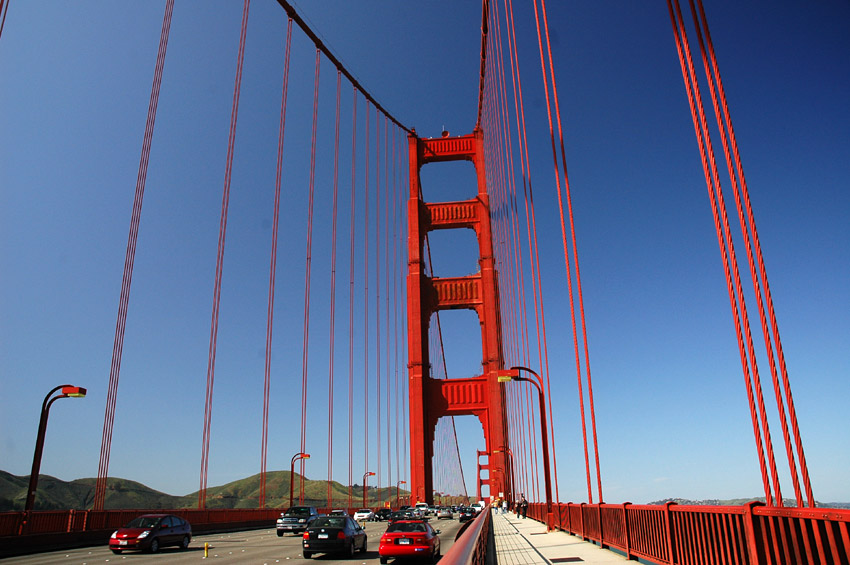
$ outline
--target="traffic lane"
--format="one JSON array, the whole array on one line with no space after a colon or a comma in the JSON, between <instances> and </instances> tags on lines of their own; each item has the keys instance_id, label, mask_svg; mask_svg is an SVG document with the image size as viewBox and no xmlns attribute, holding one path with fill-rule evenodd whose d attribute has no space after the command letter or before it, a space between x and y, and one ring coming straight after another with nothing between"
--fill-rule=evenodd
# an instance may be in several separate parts
<instances>
[{"instance_id":1,"label":"traffic lane","mask_svg":"<svg viewBox=\"0 0 850 565\"><path fill-rule=\"evenodd\" d=\"M367 553L357 553L353 559L343 558L330 554L318 554L311 560L304 559L301 550L301 535L287 534L279 538L273 528L257 530L194 536L188 549L184 550L169 547L160 549L157 554L153 554L130 551L114 554L109 550L107 545L42 553L14 558L14 563L26 565L45 565L59 563L73 565L109 563L113 565L117 562L139 564L155 563L162 564L184 564L195 563L204 557L204 544L208 544L208 557L234 564L272 564L299 561L304 565L316 559L324 565L360 564L374 565L378 563L378 546L380 538L387 526L386 522L367 522L365 528L368 536ZM457 520L431 520L433 527L440 530L441 551L444 555L450 549L460 525Z\"/></svg>"}]
</instances>

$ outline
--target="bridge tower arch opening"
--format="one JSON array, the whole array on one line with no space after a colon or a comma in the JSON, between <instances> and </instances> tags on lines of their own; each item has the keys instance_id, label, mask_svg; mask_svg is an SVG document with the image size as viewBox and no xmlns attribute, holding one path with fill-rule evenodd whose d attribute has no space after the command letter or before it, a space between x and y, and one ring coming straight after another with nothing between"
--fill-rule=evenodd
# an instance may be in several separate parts
<instances>
[{"instance_id":1,"label":"bridge tower arch opening","mask_svg":"<svg viewBox=\"0 0 850 565\"><path fill-rule=\"evenodd\" d=\"M434 438L437 421L443 416L475 415L482 421L491 492L507 492L505 448L508 444L503 390L498 381L498 373L504 366L500 321L497 273L493 253L489 199L486 188L482 130L478 129L466 136L423 139L413 135L408 136L409 178L408 221L408 331L411 494L413 501L433 503L433 474ZM461 378L436 379L432 377L432 355L429 344L429 333L433 312L467 308L477 314L481 330L482 367L479 375ZM473 274L453 277L439 277L426 273L425 239L430 231L470 229L475 233L478 249L477 268ZM429 203L424 200L420 174L423 164L468 161L474 165L476 188L473 199Z\"/></svg>"}]
</instances>

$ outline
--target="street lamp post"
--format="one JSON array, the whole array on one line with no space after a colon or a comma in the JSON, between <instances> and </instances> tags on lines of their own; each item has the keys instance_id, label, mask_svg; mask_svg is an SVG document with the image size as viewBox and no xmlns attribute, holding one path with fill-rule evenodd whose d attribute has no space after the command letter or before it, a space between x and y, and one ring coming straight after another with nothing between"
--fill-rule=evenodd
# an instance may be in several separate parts
<instances>
[{"instance_id":1,"label":"street lamp post","mask_svg":"<svg viewBox=\"0 0 850 565\"><path fill-rule=\"evenodd\" d=\"M498 382L507 382L513 380L530 382L537 388L539 400L539 406L541 422L541 438L543 446L544 477L545 481L545 490L547 509L547 529L551 530L554 526L554 519L552 505L551 483L549 457L549 445L545 403L542 379L536 372L528 368L520 366L515 366L507 371L501 371L498 376ZM519 371L525 371L534 375L537 379L530 379L519 375Z\"/></svg>"},{"instance_id":2,"label":"street lamp post","mask_svg":"<svg viewBox=\"0 0 850 565\"><path fill-rule=\"evenodd\" d=\"M85 388L68 385L60 385L51 390L46 396L43 402L40 418L38 431L32 467L26 501L24 509L28 516L33 508L41 462L43 451L43 447L47 425L49 409L53 402L61 398L74 398L85 397L87 392ZM61 393L56 396L52 395L61 389Z\"/></svg>"},{"instance_id":3,"label":"street lamp post","mask_svg":"<svg viewBox=\"0 0 850 565\"><path fill-rule=\"evenodd\" d=\"M406 484L406 480L402 480L397 482L397 488L396 505L397 510L399 507L399 502L400 484Z\"/></svg>"},{"instance_id":4,"label":"street lamp post","mask_svg":"<svg viewBox=\"0 0 850 565\"><path fill-rule=\"evenodd\" d=\"M363 508L367 508L367 485L366 481L368 476L374 476L376 473L367 471L363 476Z\"/></svg>"},{"instance_id":5,"label":"street lamp post","mask_svg":"<svg viewBox=\"0 0 850 565\"><path fill-rule=\"evenodd\" d=\"M296 460L303 459L309 459L311 454L299 452L294 455L291 460L290 485L289 508L291 508L293 504L293 486L294 466Z\"/></svg>"}]
</instances>

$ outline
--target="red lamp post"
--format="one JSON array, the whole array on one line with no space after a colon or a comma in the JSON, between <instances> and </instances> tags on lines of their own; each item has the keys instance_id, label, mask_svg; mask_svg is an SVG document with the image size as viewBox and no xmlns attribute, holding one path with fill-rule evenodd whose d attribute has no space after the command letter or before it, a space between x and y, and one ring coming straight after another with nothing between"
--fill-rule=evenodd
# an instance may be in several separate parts
<instances>
[{"instance_id":1,"label":"red lamp post","mask_svg":"<svg viewBox=\"0 0 850 565\"><path fill-rule=\"evenodd\" d=\"M400 484L406 484L406 480L402 480L397 482L397 488L396 505L396 509L400 508L399 507L399 502Z\"/></svg>"},{"instance_id":2,"label":"red lamp post","mask_svg":"<svg viewBox=\"0 0 850 565\"><path fill-rule=\"evenodd\" d=\"M294 466L296 460L303 459L309 459L311 454L298 452L294 455L291 460L290 485L289 508L291 508L293 504L293 486Z\"/></svg>"},{"instance_id":3,"label":"red lamp post","mask_svg":"<svg viewBox=\"0 0 850 565\"><path fill-rule=\"evenodd\" d=\"M60 385L51 390L46 396L43 402L40 419L32 467L24 510L29 515L33 508L41 462L48 418L49 409L53 402L61 398L69 398L86 397L86 388L69 385ZM56 396L52 395L61 389L61 393Z\"/></svg>"},{"instance_id":4,"label":"red lamp post","mask_svg":"<svg viewBox=\"0 0 850 565\"><path fill-rule=\"evenodd\" d=\"M552 504L551 482L549 458L549 447L548 432L546 420L546 409L543 388L543 383L541 377L534 371L528 368L519 366L514 366L509 370L500 372L498 376L498 382L508 382L512 380L530 382L537 388L539 400L539 406L541 422L541 434L544 468L545 490L547 509L547 529L551 530L554 526L554 520ZM537 379L531 379L519 376L519 371L525 371L534 375Z\"/></svg>"},{"instance_id":5,"label":"red lamp post","mask_svg":"<svg viewBox=\"0 0 850 565\"><path fill-rule=\"evenodd\" d=\"M363 508L367 508L367 476L373 476L376 474L373 472L367 472L363 476Z\"/></svg>"}]
</instances>

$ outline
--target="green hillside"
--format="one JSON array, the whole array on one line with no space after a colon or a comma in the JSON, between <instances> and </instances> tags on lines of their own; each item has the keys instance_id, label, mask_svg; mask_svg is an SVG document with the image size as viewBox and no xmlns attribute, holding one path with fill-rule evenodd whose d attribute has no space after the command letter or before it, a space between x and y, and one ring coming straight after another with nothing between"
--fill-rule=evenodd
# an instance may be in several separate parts
<instances>
[{"instance_id":1,"label":"green hillside","mask_svg":"<svg viewBox=\"0 0 850 565\"><path fill-rule=\"evenodd\" d=\"M105 509L158 509L195 508L198 502L198 491L182 496L174 496L157 491L137 482L118 478L108 478L104 505ZM68 482L46 475L40 475L35 505L35 510L92 509L96 479L92 478L80 479ZM207 488L206 508L258 508L260 475L253 476L220 486ZM29 477L12 475L0 470L0 511L23 510ZM266 508L286 508L289 503L290 471L273 471L266 474ZM327 506L328 482L323 480L304 479L304 504L322 507ZM394 506L396 492L394 488L368 488L369 506L383 505L387 501ZM348 507L348 487L334 481L330 483L333 507ZM352 506L361 506L363 492L361 486L355 485L352 489ZM293 478L295 498L299 497L299 485L301 476L296 473Z\"/></svg>"},{"instance_id":2,"label":"green hillside","mask_svg":"<svg viewBox=\"0 0 850 565\"><path fill-rule=\"evenodd\" d=\"M48 475L40 475L35 503L35 510L90 509L93 502L96 478L79 479L67 482ZM105 501L106 508L112 509L125 508L144 508L149 509L174 508L180 498L151 489L138 482L117 478L112 478L107 481L107 491ZM29 480L29 476L15 476L0 470L0 511L23 510Z\"/></svg>"}]
</instances>

